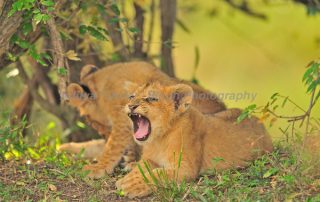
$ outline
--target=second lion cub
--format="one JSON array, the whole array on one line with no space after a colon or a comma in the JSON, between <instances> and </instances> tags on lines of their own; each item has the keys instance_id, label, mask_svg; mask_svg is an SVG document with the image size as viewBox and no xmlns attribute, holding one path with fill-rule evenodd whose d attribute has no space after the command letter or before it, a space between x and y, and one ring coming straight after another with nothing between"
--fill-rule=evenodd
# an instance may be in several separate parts
<instances>
[{"instance_id":1,"label":"second lion cub","mask_svg":"<svg viewBox=\"0 0 320 202\"><path fill-rule=\"evenodd\" d=\"M166 173L167 177L172 180L192 180L198 177L202 173L211 169L219 170L246 166L250 162L266 152L272 151L272 143L270 138L263 125L258 122L257 118L253 117L245 120L239 124L234 123L241 110L231 109L212 115L204 115L192 106L193 92L192 88L187 85L181 84L170 86L162 86L157 83L152 83L139 88L130 98L130 100L125 109L127 114L131 118L134 131L134 140L143 147L143 151L140 164L147 179L152 183L150 172L151 170L157 178L160 171ZM146 196L151 193L151 186L145 183L143 176L137 166L128 174L116 183L117 189L122 189L129 198ZM150 169L146 170L143 162L148 162ZM219 161L213 161L216 159L224 159ZM181 161L178 161L180 152Z\"/></svg>"}]
</instances>

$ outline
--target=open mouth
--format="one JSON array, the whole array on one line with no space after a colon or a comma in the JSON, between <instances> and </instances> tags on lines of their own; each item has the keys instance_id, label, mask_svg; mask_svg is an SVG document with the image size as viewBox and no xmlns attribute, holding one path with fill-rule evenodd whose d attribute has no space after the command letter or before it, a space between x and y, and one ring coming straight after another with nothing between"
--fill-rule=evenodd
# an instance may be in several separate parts
<instances>
[{"instance_id":1,"label":"open mouth","mask_svg":"<svg viewBox=\"0 0 320 202\"><path fill-rule=\"evenodd\" d=\"M146 141L148 138L151 132L151 126L150 122L147 117L140 115L142 114L134 113L129 113L128 115L131 119L133 123L134 129L134 136L136 140L141 141Z\"/></svg>"}]
</instances>

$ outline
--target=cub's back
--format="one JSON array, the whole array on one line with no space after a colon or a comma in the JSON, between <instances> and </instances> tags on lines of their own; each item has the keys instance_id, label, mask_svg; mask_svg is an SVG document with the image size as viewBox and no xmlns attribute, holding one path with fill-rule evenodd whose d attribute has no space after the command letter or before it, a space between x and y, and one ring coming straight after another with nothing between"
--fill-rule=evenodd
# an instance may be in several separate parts
<instances>
[{"instance_id":1,"label":"cub's back","mask_svg":"<svg viewBox=\"0 0 320 202\"><path fill-rule=\"evenodd\" d=\"M216 163L217 169L224 169L233 166L246 166L248 161L252 160L266 152L272 151L272 144L271 139L263 124L259 123L256 117L249 118L244 120L238 124L235 121L242 111L238 109L230 109L218 113L213 116L207 116L207 132L203 139L204 147L204 156L203 167L206 168L212 166L212 159L217 158L221 158L225 160Z\"/></svg>"}]
</instances>

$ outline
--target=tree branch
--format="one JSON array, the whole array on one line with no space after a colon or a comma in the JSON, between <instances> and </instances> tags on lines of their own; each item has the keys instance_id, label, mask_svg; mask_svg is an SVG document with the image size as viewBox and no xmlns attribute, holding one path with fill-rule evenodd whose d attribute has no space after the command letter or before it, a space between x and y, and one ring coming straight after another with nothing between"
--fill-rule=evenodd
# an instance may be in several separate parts
<instances>
[{"instance_id":1,"label":"tree branch","mask_svg":"<svg viewBox=\"0 0 320 202\"><path fill-rule=\"evenodd\" d=\"M173 60L172 55L172 45L173 39L174 27L176 16L176 4L177 4L176 0L161 0L160 2L161 16L161 29L162 33L161 38L162 43L161 48L161 66L162 70L170 76L174 77L175 76Z\"/></svg>"},{"instance_id":2,"label":"tree branch","mask_svg":"<svg viewBox=\"0 0 320 202\"><path fill-rule=\"evenodd\" d=\"M155 0L151 0L150 9L150 22L148 35L147 42L148 42L147 44L146 53L149 54L151 46L151 44L153 33L154 28L155 14Z\"/></svg>"},{"instance_id":3,"label":"tree branch","mask_svg":"<svg viewBox=\"0 0 320 202\"><path fill-rule=\"evenodd\" d=\"M51 44L54 51L53 54L54 65L57 70L58 73L60 67L61 68L65 68L67 73L63 74L59 73L59 81L58 86L61 102L62 103L64 103L67 99L67 95L66 91L67 85L70 79L69 78L69 73L70 71L68 63L66 59L65 60L63 44L55 22L54 17L51 17L47 22L47 24L51 41Z\"/></svg>"},{"instance_id":4,"label":"tree branch","mask_svg":"<svg viewBox=\"0 0 320 202\"><path fill-rule=\"evenodd\" d=\"M14 61L8 59L7 54L5 54L9 52L12 54L16 56L19 56L26 51L28 50L26 49L24 49L19 46L15 44L9 44L9 47L7 51L1 55L0 53L0 71L4 68L10 64L14 62ZM28 41L31 44L33 44L40 38L41 34L41 30L39 29L38 29L34 32L29 34L24 40ZM21 29L18 28L19 30L17 34L20 36L21 35L20 32Z\"/></svg>"},{"instance_id":5,"label":"tree branch","mask_svg":"<svg viewBox=\"0 0 320 202\"><path fill-rule=\"evenodd\" d=\"M134 37L134 56L137 57L142 58L144 54L143 51L143 39L144 27L143 29L144 21L144 12L145 12L140 6L140 5L135 2L134 1L135 17L135 21L136 27L139 31Z\"/></svg>"},{"instance_id":6,"label":"tree branch","mask_svg":"<svg viewBox=\"0 0 320 202\"><path fill-rule=\"evenodd\" d=\"M19 59L16 63L17 69L19 70L19 74L20 76L23 80L26 85L27 85L30 92L33 98L38 102L40 106L48 112L53 114L59 118L64 117L64 115L63 111L59 106L51 104L45 100L42 96L40 96L35 85L37 84L28 78L28 76L24 69L22 62Z\"/></svg>"},{"instance_id":7,"label":"tree branch","mask_svg":"<svg viewBox=\"0 0 320 202\"><path fill-rule=\"evenodd\" d=\"M236 3L232 0L223 0L232 7L252 17L258 18L264 20L268 19L267 18L265 14L259 13L252 10L249 6L247 1L245 0L244 0L239 4Z\"/></svg>"},{"instance_id":8,"label":"tree branch","mask_svg":"<svg viewBox=\"0 0 320 202\"><path fill-rule=\"evenodd\" d=\"M4 55L8 52L9 48L9 43L12 36L18 29L22 21L22 14L21 12L17 12L12 15L13 16L8 17L8 15L11 9L12 5L14 1L10 0L6 0L3 2L1 2L0 19L0 56Z\"/></svg>"}]
</instances>

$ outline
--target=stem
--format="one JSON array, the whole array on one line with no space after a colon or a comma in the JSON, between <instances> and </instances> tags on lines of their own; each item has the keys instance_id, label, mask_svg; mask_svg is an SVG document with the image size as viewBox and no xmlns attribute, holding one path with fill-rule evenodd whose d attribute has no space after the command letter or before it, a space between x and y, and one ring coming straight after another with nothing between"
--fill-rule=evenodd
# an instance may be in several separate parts
<instances>
[{"instance_id":1,"label":"stem","mask_svg":"<svg viewBox=\"0 0 320 202\"><path fill-rule=\"evenodd\" d=\"M146 53L149 54L150 51L152 38L154 29L155 13L155 0L153 0L151 1L150 10L150 20L149 31L147 41L150 43L147 43Z\"/></svg>"},{"instance_id":2,"label":"stem","mask_svg":"<svg viewBox=\"0 0 320 202\"><path fill-rule=\"evenodd\" d=\"M177 1L175 0L161 0L160 2L161 18L161 40L162 44L161 49L161 69L171 77L175 77L174 67L172 53L172 46L173 40L174 26L176 18L176 11Z\"/></svg>"},{"instance_id":3,"label":"stem","mask_svg":"<svg viewBox=\"0 0 320 202\"><path fill-rule=\"evenodd\" d=\"M67 99L67 92L66 94L67 83L69 82L70 78L69 72L70 72L69 66L64 56L64 52L62 40L61 38L55 22L54 17L51 17L47 22L48 27L51 40L51 44L54 51L53 53L54 59L54 65L56 69L61 68L66 68L66 75L59 75L59 81L58 86L61 102L62 103L64 103Z\"/></svg>"},{"instance_id":4,"label":"stem","mask_svg":"<svg viewBox=\"0 0 320 202\"><path fill-rule=\"evenodd\" d=\"M307 119L306 126L305 137L308 135L309 131L309 126L311 111L314 105L314 96L316 91L316 87L312 92L312 93L309 106L307 113Z\"/></svg>"}]
</instances>

